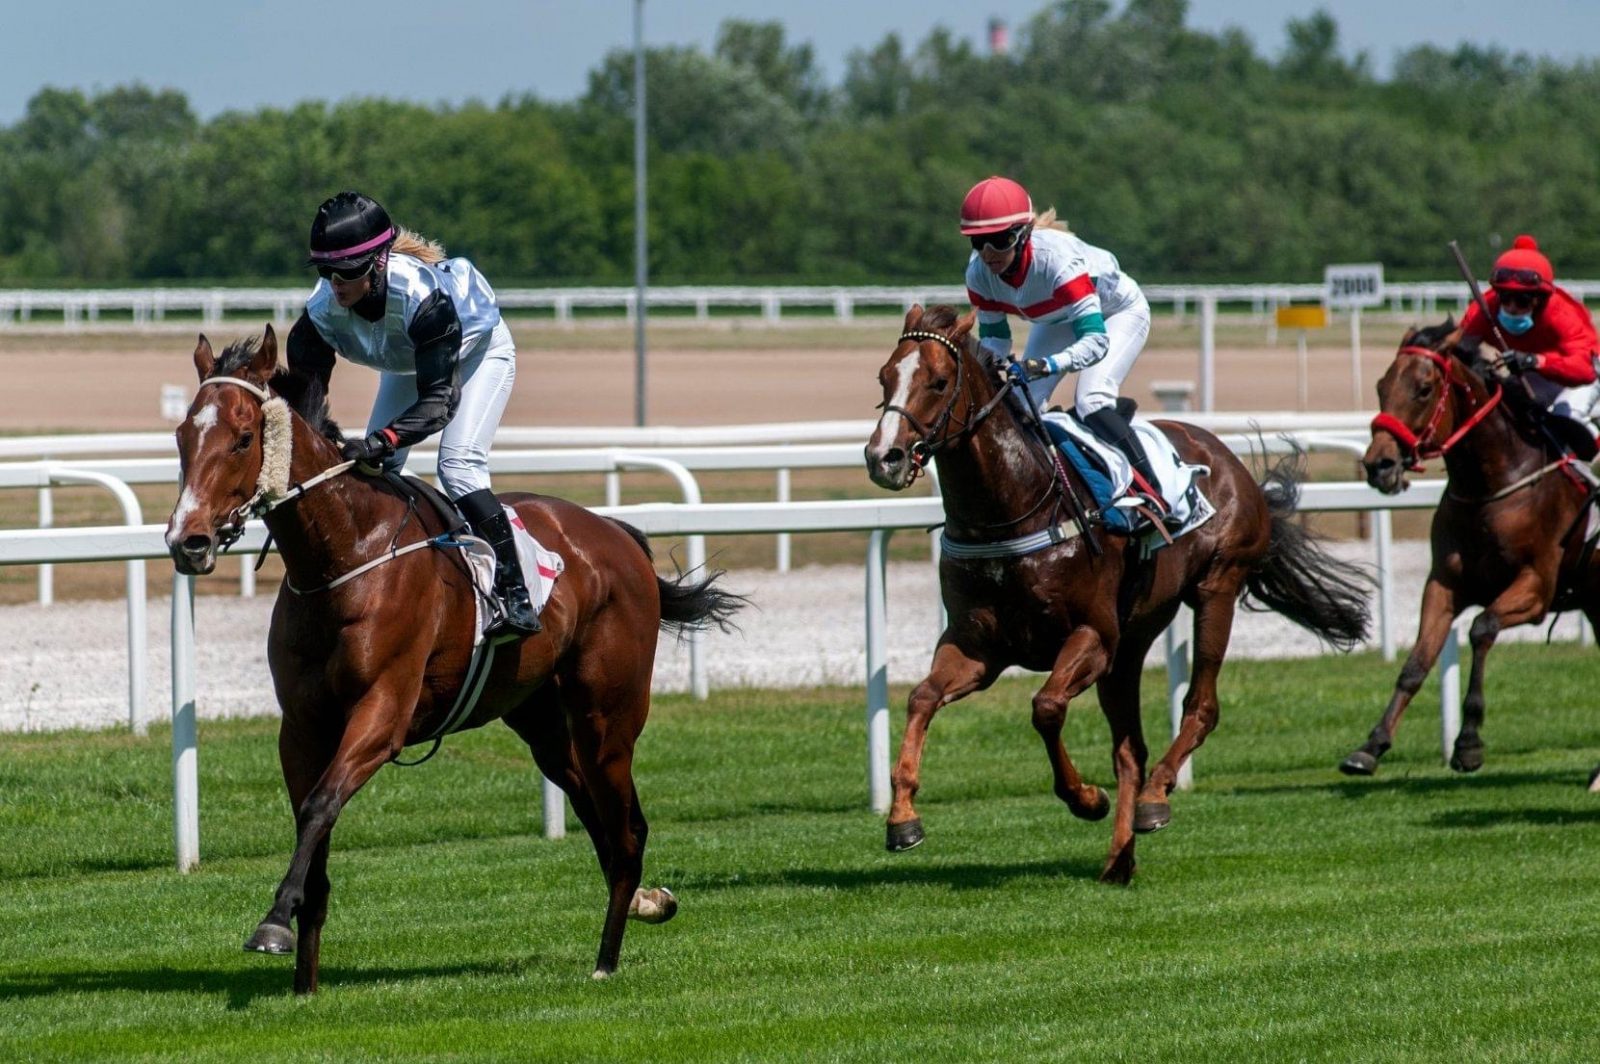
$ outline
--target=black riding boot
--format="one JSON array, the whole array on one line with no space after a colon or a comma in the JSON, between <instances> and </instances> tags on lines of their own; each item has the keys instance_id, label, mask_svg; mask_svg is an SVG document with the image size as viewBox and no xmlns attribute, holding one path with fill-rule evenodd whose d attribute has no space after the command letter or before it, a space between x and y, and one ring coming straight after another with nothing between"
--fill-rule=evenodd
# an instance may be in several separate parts
<instances>
[{"instance_id":1,"label":"black riding boot","mask_svg":"<svg viewBox=\"0 0 1600 1064\"><path fill-rule=\"evenodd\" d=\"M1164 518L1170 510L1161 495L1159 483L1142 445L1126 419L1113 408L1108 407L1094 411L1082 419L1100 439L1115 447L1127 457L1134 469L1148 486L1147 496Z\"/></svg>"},{"instance_id":2,"label":"black riding boot","mask_svg":"<svg viewBox=\"0 0 1600 1064\"><path fill-rule=\"evenodd\" d=\"M490 637L511 635L519 637L541 633L542 626L534 609L518 563L512 527L498 500L489 489L480 489L458 499L458 505L476 533L490 544L496 556L495 593L502 607L502 615L486 632Z\"/></svg>"}]
</instances>

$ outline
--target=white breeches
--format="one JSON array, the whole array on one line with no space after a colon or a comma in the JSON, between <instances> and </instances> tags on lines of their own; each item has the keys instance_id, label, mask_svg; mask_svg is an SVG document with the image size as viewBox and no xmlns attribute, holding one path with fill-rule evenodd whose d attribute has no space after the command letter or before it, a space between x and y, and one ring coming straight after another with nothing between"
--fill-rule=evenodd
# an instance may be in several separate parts
<instances>
[{"instance_id":1,"label":"white breeches","mask_svg":"<svg viewBox=\"0 0 1600 1064\"><path fill-rule=\"evenodd\" d=\"M454 416L438 436L439 454L437 471L442 491L454 501L473 491L491 487L488 466L489 449L512 390L516 371L514 343L504 322L498 323L479 352L461 363L461 398ZM383 427L417 401L416 376L383 373L368 424L368 433ZM402 466L409 449L403 449L385 463L388 469Z\"/></svg>"},{"instance_id":2,"label":"white breeches","mask_svg":"<svg viewBox=\"0 0 1600 1064\"><path fill-rule=\"evenodd\" d=\"M1145 345L1150 330L1150 311L1148 303L1141 294L1137 303L1105 319L1110 348L1102 360L1077 372L1075 408L1080 417L1115 404L1122 384ZM1076 334L1071 325L1036 323L1031 326L1023 358L1043 358L1059 353L1075 341ZM1036 379L1029 386L1035 400L1042 408L1067 372Z\"/></svg>"},{"instance_id":3,"label":"white breeches","mask_svg":"<svg viewBox=\"0 0 1600 1064\"><path fill-rule=\"evenodd\" d=\"M1577 421L1592 433L1596 431L1595 408L1600 402L1600 382L1570 387L1564 386L1534 373L1524 375L1535 396L1551 413Z\"/></svg>"}]
</instances>

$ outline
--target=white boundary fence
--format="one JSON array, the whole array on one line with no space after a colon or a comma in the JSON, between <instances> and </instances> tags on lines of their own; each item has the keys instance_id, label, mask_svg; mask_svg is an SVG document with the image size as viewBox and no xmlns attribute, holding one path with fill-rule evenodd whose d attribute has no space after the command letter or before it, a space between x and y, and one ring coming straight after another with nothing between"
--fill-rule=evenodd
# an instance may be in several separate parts
<instances>
[{"instance_id":1,"label":"white boundary fence","mask_svg":"<svg viewBox=\"0 0 1600 1064\"><path fill-rule=\"evenodd\" d=\"M885 812L889 797L889 710L884 628L887 606L883 564L889 535L897 529L930 527L943 519L942 501L934 497L775 503L656 504L598 509L623 519L651 535L707 535L788 532L871 531L866 566L866 711L868 795L874 812ZM172 602L174 826L177 865L181 871L194 867L199 857L193 606L193 578L175 576ZM165 525L0 531L0 565L166 558ZM1384 496L1363 484L1305 484L1301 509L1308 511L1374 511L1383 519L1394 508L1429 508L1437 504L1444 482L1423 480L1401 497ZM1167 641L1169 701L1175 723L1187 681L1186 632L1170 633ZM1458 674L1448 670L1441 685L1441 719L1446 757L1458 728ZM564 809L552 784L546 781L544 806L546 835L564 835ZM241 555L260 550L265 539L265 526L253 521L234 550ZM1447 646L1446 668L1454 664Z\"/></svg>"}]
</instances>

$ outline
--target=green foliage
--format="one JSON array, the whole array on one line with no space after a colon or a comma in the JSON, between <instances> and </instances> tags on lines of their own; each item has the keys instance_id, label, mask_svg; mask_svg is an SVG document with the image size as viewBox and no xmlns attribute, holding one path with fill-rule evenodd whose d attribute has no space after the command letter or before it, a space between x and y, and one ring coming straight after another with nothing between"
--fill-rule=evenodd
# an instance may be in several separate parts
<instances>
[{"instance_id":1,"label":"green foliage","mask_svg":"<svg viewBox=\"0 0 1600 1064\"><path fill-rule=\"evenodd\" d=\"M1014 175L1087 237L1111 248L1139 280L1309 280L1329 261L1381 259L1396 276L1448 274L1443 244L1456 237L1481 266L1519 232L1535 232L1565 277L1600 271L1600 142L1584 133L1600 126L1600 63L1536 58L1473 45L1418 45L1399 56L1387 81L1341 47L1336 19L1323 9L1289 22L1283 54L1262 57L1239 30L1209 33L1186 26L1187 0L1054 0L1021 26L1011 55L989 56L941 25L914 40L893 33L851 55L839 85L826 84L809 43L788 41L779 22L725 21L712 48L658 47L646 51L652 279L659 283L769 281L828 283L957 280L966 254L952 220L962 192L990 172ZM475 259L496 283L621 283L633 276L633 55L621 49L604 57L580 100L558 104L527 97L448 108L367 99L225 114L199 123L180 94L131 86L93 93L45 87L0 139L0 282L88 283L275 277L303 279L304 236L315 204L341 187L375 194L398 220Z\"/></svg>"}]
</instances>

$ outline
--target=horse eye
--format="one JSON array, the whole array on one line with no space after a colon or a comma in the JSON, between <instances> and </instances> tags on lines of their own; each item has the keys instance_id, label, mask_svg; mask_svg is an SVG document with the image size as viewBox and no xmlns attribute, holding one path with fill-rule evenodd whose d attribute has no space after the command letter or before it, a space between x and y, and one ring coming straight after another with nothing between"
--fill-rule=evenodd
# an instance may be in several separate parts
<instances>
[{"instance_id":1,"label":"horse eye","mask_svg":"<svg viewBox=\"0 0 1600 1064\"><path fill-rule=\"evenodd\" d=\"M947 389L949 381L945 378L935 378L931 383L931 388L934 392L942 393Z\"/></svg>"},{"instance_id":2,"label":"horse eye","mask_svg":"<svg viewBox=\"0 0 1600 1064\"><path fill-rule=\"evenodd\" d=\"M253 433L247 430L241 434L239 438L234 445L232 450L236 453L241 453L247 450L253 444Z\"/></svg>"}]
</instances>

